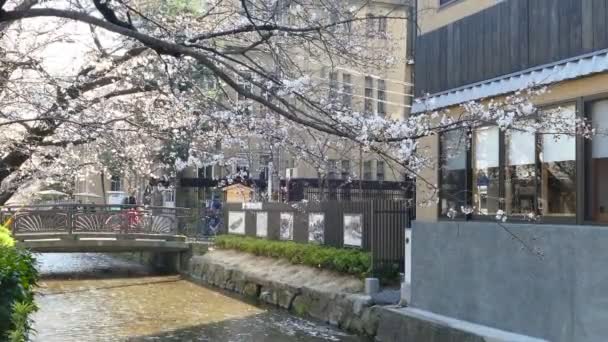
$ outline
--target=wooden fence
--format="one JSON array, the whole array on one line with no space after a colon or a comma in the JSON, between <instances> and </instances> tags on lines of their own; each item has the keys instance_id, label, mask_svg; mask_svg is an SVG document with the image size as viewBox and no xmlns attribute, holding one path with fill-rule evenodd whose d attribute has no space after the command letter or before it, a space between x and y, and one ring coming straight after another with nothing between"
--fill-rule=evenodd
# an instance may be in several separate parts
<instances>
[{"instance_id":1,"label":"wooden fence","mask_svg":"<svg viewBox=\"0 0 608 342\"><path fill-rule=\"evenodd\" d=\"M410 226L408 202L391 200L354 201L332 201L308 203L229 203L224 206L222 233L235 234L278 240L294 241L301 243L316 243L339 248L359 248L371 252L374 273L380 273L389 268L398 268L403 273L405 246L405 229Z\"/></svg>"}]
</instances>

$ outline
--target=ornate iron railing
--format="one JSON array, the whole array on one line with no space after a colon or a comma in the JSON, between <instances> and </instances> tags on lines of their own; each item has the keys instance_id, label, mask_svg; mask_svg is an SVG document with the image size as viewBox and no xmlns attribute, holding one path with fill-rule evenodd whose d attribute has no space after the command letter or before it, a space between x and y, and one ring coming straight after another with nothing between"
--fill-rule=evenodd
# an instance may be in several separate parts
<instances>
[{"instance_id":1,"label":"ornate iron railing","mask_svg":"<svg viewBox=\"0 0 608 342\"><path fill-rule=\"evenodd\" d=\"M64 233L68 234L83 233L143 234L179 235L185 228L191 216L191 211L186 208L155 207L130 205L94 205L72 204L58 204L56 205L38 205L6 206L0 208L0 221L4 224L8 224L14 235L23 234L48 233Z\"/></svg>"}]
</instances>

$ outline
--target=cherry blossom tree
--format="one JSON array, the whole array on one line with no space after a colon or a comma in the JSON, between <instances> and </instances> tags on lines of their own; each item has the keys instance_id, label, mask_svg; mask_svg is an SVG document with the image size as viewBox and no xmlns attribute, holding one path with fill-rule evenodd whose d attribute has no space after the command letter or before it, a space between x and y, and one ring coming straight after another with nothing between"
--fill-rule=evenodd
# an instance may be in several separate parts
<instances>
[{"instance_id":1,"label":"cherry blossom tree","mask_svg":"<svg viewBox=\"0 0 608 342\"><path fill-rule=\"evenodd\" d=\"M328 77L333 70L344 68L366 74L382 72L406 62L407 54L396 54L405 37L394 37L374 30L375 24L389 21L407 25L410 7L367 12L371 2L270 0L210 0L199 6L183 3L142 3L123 0L94 0L87 2L54 1L28 4L5 0L0 2L0 28L44 20L75 23L90 29L89 43L94 51L67 82L37 66L44 60L44 56L33 57L25 50L9 59L3 51L3 82L15 82L15 86L2 86L4 106L1 125L14 135L0 140L5 154L0 162L0 180L5 188L7 178L16 186L47 164L54 167L55 174L67 174L67 169L87 163L105 164L98 153L82 153L96 149L111 154L113 162L145 174L152 174L159 169L229 160L217 148L218 144L239 144L252 137L284 146L297 156L320 165L325 157L294 133L310 132L321 141L327 137L357 146L365 153L373 153L402 168L432 195L420 201L429 203L436 199L437 185L423 177L419 172L437 162L419 145L422 139L456 128L470 129L489 124L497 125L501 129L590 136L595 133L586 122L567 119L555 115L546 120L530 122L530 116L537 112L533 100L547 90L534 85L495 100L482 100L443 110L434 110L430 101L429 110L405 117L371 115L343 100L345 89L338 90ZM22 69L43 79L39 88L25 86ZM371 38L382 40L382 45L373 44ZM31 30L20 33L32 37ZM26 99L26 106L15 99Z\"/></svg>"}]
</instances>

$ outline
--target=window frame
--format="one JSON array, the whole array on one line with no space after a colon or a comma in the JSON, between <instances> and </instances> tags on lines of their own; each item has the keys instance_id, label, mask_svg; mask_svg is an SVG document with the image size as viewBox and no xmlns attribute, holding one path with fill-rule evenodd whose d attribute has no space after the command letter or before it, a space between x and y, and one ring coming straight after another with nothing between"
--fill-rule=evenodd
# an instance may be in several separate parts
<instances>
[{"instance_id":1,"label":"window frame","mask_svg":"<svg viewBox=\"0 0 608 342\"><path fill-rule=\"evenodd\" d=\"M124 192L124 186L123 177L122 177L119 175L112 175L110 178L110 191L117 192ZM114 186L118 183L118 187Z\"/></svg>"},{"instance_id":2,"label":"window frame","mask_svg":"<svg viewBox=\"0 0 608 342\"><path fill-rule=\"evenodd\" d=\"M581 207L582 207L579 194L581 186L580 179L580 174L585 171L581 169L578 161L582 159L579 150L581 141L579 135L575 139L575 180L576 184L575 189L575 194L576 198L575 203L575 215L572 217L546 216L541 214L541 221L529 222L540 224L544 223L551 224L577 224L579 219ZM580 104L579 99L567 99L548 103L537 106L536 120L540 119L540 113L543 109L568 105L573 105L575 112L575 118L579 118L581 114ZM536 154L537 186L537 202L541 202L542 182L540 154L538 148L540 145L542 151L542 136L536 133L536 137L537 149ZM537 204L537 210L539 210L538 203Z\"/></svg>"},{"instance_id":3,"label":"window frame","mask_svg":"<svg viewBox=\"0 0 608 342\"><path fill-rule=\"evenodd\" d=\"M387 114L387 92L386 81L383 79L378 79L376 83L377 83L376 91L377 95L376 108L376 115L385 118Z\"/></svg>"},{"instance_id":4,"label":"window frame","mask_svg":"<svg viewBox=\"0 0 608 342\"><path fill-rule=\"evenodd\" d=\"M365 115L372 115L374 112L374 78L370 76L365 76L364 81L364 111Z\"/></svg>"},{"instance_id":5,"label":"window frame","mask_svg":"<svg viewBox=\"0 0 608 342\"><path fill-rule=\"evenodd\" d=\"M582 184L582 186L577 186L577 224L593 226L600 226L607 227L606 223L594 221L587 216L587 207L589 203L589 193L586 186L591 185L590 169L588 161L590 161L592 152L591 141L577 135L577 184ZM577 99L577 104L580 109L577 113L580 118L586 118L590 120L592 117L592 112L591 108L593 103L599 101L608 100L608 92L605 92L582 97Z\"/></svg>"},{"instance_id":6,"label":"window frame","mask_svg":"<svg viewBox=\"0 0 608 342\"><path fill-rule=\"evenodd\" d=\"M482 125L474 128L469 128L468 137L469 148L467 154L466 166L467 168L467 179L469 188L465 190L469 198L466 204L472 207L474 203L473 185L475 178L473 163L474 159L474 154L473 141L476 130L493 127L493 125ZM505 135L503 131L499 129L498 134L498 151L499 155L498 162L498 198L498 210L505 210L505 204L504 200L505 194ZM478 221L482 221L495 220L496 214L493 213L485 215L474 213L470 215L470 219Z\"/></svg>"},{"instance_id":7,"label":"window frame","mask_svg":"<svg viewBox=\"0 0 608 342\"><path fill-rule=\"evenodd\" d=\"M385 181L386 173L386 164L384 160L376 160L376 181ZM380 166L381 164L381 168Z\"/></svg>"},{"instance_id":8,"label":"window frame","mask_svg":"<svg viewBox=\"0 0 608 342\"><path fill-rule=\"evenodd\" d=\"M442 176L441 172L442 168L441 164L443 144L442 143L442 135L450 131L462 129L467 136L465 139L469 140L471 136L471 129L468 127L460 127L443 131L438 134L438 139L436 155L438 156L437 171L437 179L438 189L437 196L440 196L442 183L441 182ZM470 188L472 181L472 170L470 161L471 159L471 148L467 148L465 151L465 175L464 198L464 204L468 206L472 206L472 199L471 192L467 190ZM458 215L453 219L443 215L442 213L441 198L438 198L437 205L438 220L449 221L468 221L473 218L469 215L463 215L465 216Z\"/></svg>"},{"instance_id":9,"label":"window frame","mask_svg":"<svg viewBox=\"0 0 608 342\"><path fill-rule=\"evenodd\" d=\"M342 107L345 109L353 109L353 85L352 74L342 72Z\"/></svg>"}]
</instances>

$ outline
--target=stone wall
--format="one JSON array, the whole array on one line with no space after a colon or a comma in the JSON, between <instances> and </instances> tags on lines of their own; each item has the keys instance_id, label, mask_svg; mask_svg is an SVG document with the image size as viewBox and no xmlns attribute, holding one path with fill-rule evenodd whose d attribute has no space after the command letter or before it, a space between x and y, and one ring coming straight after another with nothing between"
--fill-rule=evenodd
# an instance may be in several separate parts
<instances>
[{"instance_id":1,"label":"stone wall","mask_svg":"<svg viewBox=\"0 0 608 342\"><path fill-rule=\"evenodd\" d=\"M291 265L287 261L252 256L248 254L231 251L218 250L209 252L203 256L194 256L190 261L188 271L184 273L194 281L202 284L214 286L241 294L249 298L280 307L300 316L310 317L360 335L375 336L378 325L378 318L381 307L374 305L372 298L361 294L362 281L354 277L344 276L304 266Z\"/></svg>"}]
</instances>

